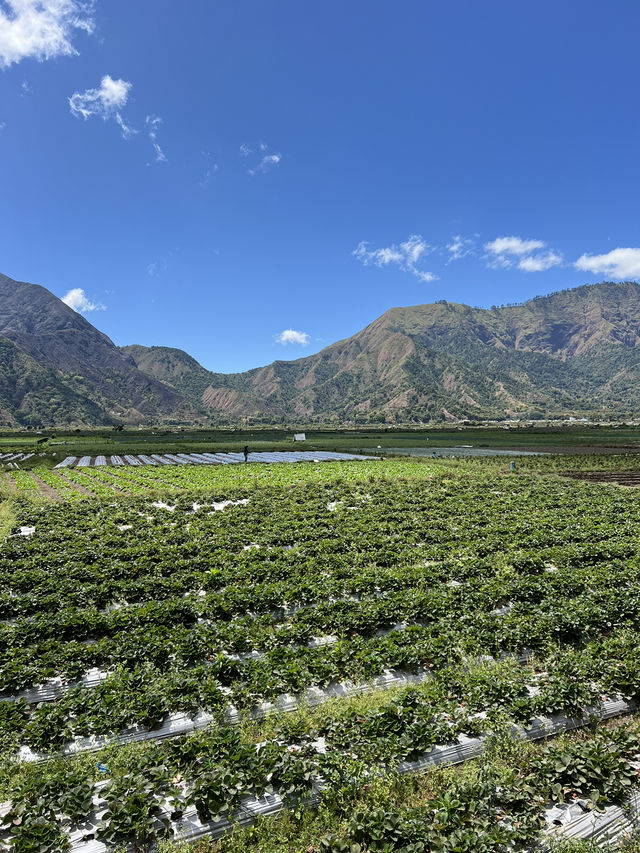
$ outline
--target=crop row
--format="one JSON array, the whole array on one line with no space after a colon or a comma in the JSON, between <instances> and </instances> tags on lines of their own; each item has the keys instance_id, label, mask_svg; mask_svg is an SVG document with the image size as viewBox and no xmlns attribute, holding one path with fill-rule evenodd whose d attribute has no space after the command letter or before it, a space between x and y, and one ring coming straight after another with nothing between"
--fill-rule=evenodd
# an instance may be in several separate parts
<instances>
[{"instance_id":1,"label":"crop row","mask_svg":"<svg viewBox=\"0 0 640 853\"><path fill-rule=\"evenodd\" d=\"M556 495L538 486L521 495L504 488L496 495L487 495L483 484L462 483L457 491L449 491L442 483L417 485L409 495L388 484L370 487L366 494L338 486L313 489L301 486L284 491L259 490L252 495L249 506L219 514L206 502L195 512L192 498L179 498L168 511L144 501L137 501L25 510L19 524L35 525L37 534L29 540L14 541L0 553L0 565L9 582L24 572L40 570L42 577L79 567L92 583L116 573L133 577L191 564L199 572L216 571L229 577L246 563L278 576L283 560L306 562L305 571L313 568L313 580L328 578L349 568L419 565L427 575L430 560L451 556L450 564L462 559L457 579L473 568L477 560L493 559L496 571L511 563L517 571L542 572L546 562L568 567L609 562L614 558L638 559L635 536L640 520L636 505L624 496L596 502L578 489L572 494L554 483ZM238 496L237 492L212 495L212 501ZM296 550L290 559L285 551L288 547ZM570 498L571 505L561 506L564 498Z\"/></svg>"},{"instance_id":2,"label":"crop row","mask_svg":"<svg viewBox=\"0 0 640 853\"><path fill-rule=\"evenodd\" d=\"M31 476L29 472L21 470L13 470L9 472L9 476L13 481L18 492L32 493L37 492L38 488L36 481Z\"/></svg>"},{"instance_id":3,"label":"crop row","mask_svg":"<svg viewBox=\"0 0 640 853\"><path fill-rule=\"evenodd\" d=\"M399 476L419 480L440 475L447 472L447 465L400 460L387 460L382 464L378 461L332 461L294 465L285 463L268 465L252 464L240 466L201 466L197 465L127 468L114 467L105 470L93 468L75 469L84 484L90 489L93 478L111 477L126 490L131 483L133 492L147 491L151 493L192 490L210 490L221 488L244 486L284 487L297 483L324 483L340 479L345 482L357 483L371 479L381 479Z\"/></svg>"},{"instance_id":4,"label":"crop row","mask_svg":"<svg viewBox=\"0 0 640 853\"><path fill-rule=\"evenodd\" d=\"M83 494L70 483L62 474L46 468L38 468L36 472L39 478L46 484L55 490L62 499L66 501L74 501L82 498Z\"/></svg>"},{"instance_id":5,"label":"crop row","mask_svg":"<svg viewBox=\"0 0 640 853\"><path fill-rule=\"evenodd\" d=\"M128 720L140 724L183 708L174 696L189 696L188 709L218 707L229 697L240 706L343 678L364 679L390 668L438 667L466 656L535 650L542 660L558 645L579 648L605 634L640 627L636 505L622 493L594 503L586 489L566 484L517 483L496 478L440 479L407 487L378 481L357 487L337 484L251 490L248 504L214 510L239 493L177 499L170 509L141 500L26 509L21 523L36 526L34 536L12 538L0 557L5 585L0 601L0 663L4 690L17 690L57 676L72 681L94 666L113 672L112 687L142 673L155 697L152 712L143 703ZM205 702L197 691L169 687L165 679L184 680L188 669L206 689ZM312 639L327 634L338 640L329 647L307 648ZM125 688L113 689L110 702L130 707ZM31 743L61 742L54 734L34 734ZM229 655L259 650L261 658L238 660ZM71 712L59 702L53 704L63 721ZM104 730L107 723L88 720L83 725Z\"/></svg>"},{"instance_id":6,"label":"crop row","mask_svg":"<svg viewBox=\"0 0 640 853\"><path fill-rule=\"evenodd\" d=\"M375 774L418 759L436 745L558 712L580 715L608 695L640 700L640 508L631 493L536 477L478 474L416 463L404 481L375 476L353 475L339 463L342 481L328 480L325 466L317 482L297 483L267 466L230 472L220 469L73 472L73 477L104 498L61 505L17 505L17 525L35 533L11 537L0 549L0 668L2 688L14 691L57 677L72 683L94 666L106 676L43 703L0 701L0 749L6 757L22 746L53 753L77 739L109 737L143 726L152 734L173 714L208 713L210 725L197 735L148 744L126 773L94 770L92 763L60 759L58 776L17 773L6 833L17 853L33 850L38 831L45 850L63 850L67 829L106 809L95 831L111 846L121 841L150 843L170 814L196 808L203 823L236 813L244 798L275 789L289 804L367 784ZM490 828L493 847L534 837L544 800L581 794L601 802L619 799L628 788L628 766L638 746L602 732L593 748L564 763L554 752L547 775L527 775L528 799L516 776L509 785L454 789L461 805L443 817L438 797L420 813L357 814L346 836L322 842L330 853L358 845L364 850L424 850L425 839L435 846L433 820L441 821L442 850ZM366 708L345 704L320 717L290 716L261 747L228 725L230 702L242 711L310 688L371 679L389 669L430 675L423 684ZM159 501L143 495L123 498L108 484L130 482L157 494L164 476L177 491ZM536 653L531 662L472 663L483 656L518 655L526 649ZM390 463L389 472L408 472L412 463ZM463 807L475 817L462 827ZM108 784L96 789L96 772Z\"/></svg>"},{"instance_id":7,"label":"crop row","mask_svg":"<svg viewBox=\"0 0 640 853\"><path fill-rule=\"evenodd\" d=\"M409 586L377 590L375 597L327 602L314 599L312 587L296 610L270 610L291 585L284 583L256 585L254 598L242 585L185 597L168 595L175 578L157 581L169 597L106 610L81 609L82 599L64 606L51 593L58 610L20 617L0 628L0 662L4 689L17 688L51 677L75 678L90 667L131 666L146 661L158 666L198 664L257 649L269 657L268 665L289 655L307 661L319 678L327 670L336 676L334 656L355 654L351 665L368 656L367 643L373 651L380 631L391 631L385 641L420 646L424 659L437 664L444 655L520 652L527 648L541 652L559 643L577 647L602 633L626 627L640 627L640 588L630 580L636 569L613 565L606 574L590 570L552 572L543 583L537 577L510 578L508 608L495 608L505 597L505 581L477 577L453 587L445 583L423 589ZM342 641L330 649L300 649L306 642L328 634ZM393 664L372 651L379 667ZM344 578L333 591L346 591ZM393 574L379 581L399 582ZM147 585L133 589L139 594L149 589ZM235 661L236 669L249 664ZM43 596L41 604L52 604Z\"/></svg>"},{"instance_id":8,"label":"crop row","mask_svg":"<svg viewBox=\"0 0 640 853\"><path fill-rule=\"evenodd\" d=\"M107 780L96 786L96 770L89 765L67 761L45 774L18 774L10 792L12 807L3 820L16 852L64 850L69 824L112 844L133 842L145 850L158 836L170 831L169 813L175 821L190 808L195 808L201 824L213 824L236 813L246 796L260 796L275 789L289 807L304 802L320 790L330 801L332 791L341 792L341 798L398 766L400 759L412 761L430 753L435 744L455 744L460 737L491 731L509 713L522 718L520 702L526 696L522 672L507 664L500 667L486 665L463 671L454 669L418 688L410 688L371 708L336 707L322 719L299 715L279 722L273 735L258 745L239 730L221 724L194 735L150 746L130 756L123 773L122 766L112 777L108 764L97 767ZM636 732L624 728L599 732L589 740L544 748L529 762L526 774L513 774L509 787L493 778L467 792L450 815L439 822L444 848L454 850L461 810L494 790L481 814L511 833L491 840L490 850L502 843L532 841L540 831L545 805L579 796L589 800L591 807L622 801L638 777L634 764L640 745ZM381 828L376 817L369 815L360 839L352 822L349 841L370 845ZM326 839L324 850L341 850L338 839ZM482 830L476 809L471 810L473 831ZM403 824L406 814L391 823L406 834L409 827ZM422 833L429 827L425 821L434 811L424 812ZM27 846L39 836L41 848ZM478 716L477 707L489 708L485 715Z\"/></svg>"},{"instance_id":9,"label":"crop row","mask_svg":"<svg viewBox=\"0 0 640 853\"><path fill-rule=\"evenodd\" d=\"M406 621L430 624L444 620L473 623L477 629L488 618L491 628L511 630L520 620L538 620L544 615L581 609L586 619L578 634L588 631L591 609L618 621L633 619L640 593L637 568L624 560L612 560L605 570L589 565L579 568L557 568L540 576L507 572L492 573L490 564L476 564L465 581L448 580L449 561L427 567L346 570L315 583L309 575L300 574L293 555L280 564L281 580L265 580L258 565L248 560L238 566L235 582L227 582L223 572L198 573L188 569L167 574L144 575L135 579L112 576L93 586L86 582L88 573L81 568L72 569L54 586L55 578L39 576L39 570L27 571L12 579L0 600L0 614L6 623L0 627L0 646L17 649L40 640L94 640L129 628L168 624L189 626L206 620L229 636L234 633L234 621L244 618L249 628L248 649L255 638L265 643L265 628L279 632L282 644L311 638L315 633L368 634ZM535 632L533 645L540 645Z\"/></svg>"},{"instance_id":10,"label":"crop row","mask_svg":"<svg viewBox=\"0 0 640 853\"><path fill-rule=\"evenodd\" d=\"M353 637L315 648L278 646L257 657L235 658L219 651L202 660L202 652L179 642L180 631L173 628L157 633L149 642L146 629L133 633L130 646L124 636L118 649L119 656L110 675L95 686L70 688L61 698L33 707L22 701L0 703L0 732L5 750L25 744L36 750L53 750L78 737L115 734L135 724L152 730L162 725L170 714L208 712L224 716L229 702L240 708L251 708L265 700L276 700L283 694L300 693L311 685L324 686L346 679L360 681L371 678L391 668L411 672L426 668L437 674L463 659L459 632L415 627L371 638ZM526 714L547 713L587 704L600 694L620 693L628 698L636 698L640 685L640 659L637 652L638 630L618 630L610 636L588 642L582 649L553 648L536 660L536 670L547 669L535 682L542 692L522 703ZM529 668L520 676L531 685L535 672ZM13 660L18 669L29 662L18 656ZM600 637L610 629L601 626L593 633ZM147 662L142 664L139 658L141 649Z\"/></svg>"}]
</instances>

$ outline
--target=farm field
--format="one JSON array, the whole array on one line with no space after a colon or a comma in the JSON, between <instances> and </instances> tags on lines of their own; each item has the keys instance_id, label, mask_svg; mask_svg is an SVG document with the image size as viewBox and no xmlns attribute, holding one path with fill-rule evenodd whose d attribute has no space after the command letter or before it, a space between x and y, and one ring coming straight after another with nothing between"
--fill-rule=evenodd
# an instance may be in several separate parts
<instances>
[{"instance_id":1,"label":"farm field","mask_svg":"<svg viewBox=\"0 0 640 853\"><path fill-rule=\"evenodd\" d=\"M182 851L184 842L200 839L198 850L394 851L531 849L551 823L624 803L638 780L639 728L633 713L640 691L640 507L635 491L556 476L587 465L583 458L525 457L511 475L504 460L380 460L291 465L201 466L15 471L5 474L0 520L7 536L0 549L0 796L4 847L17 851L114 851L123 845L138 850ZM636 457L588 457L588 466L640 466ZM457 771L445 766L483 755ZM533 744L549 732L560 738Z\"/></svg>"},{"instance_id":2,"label":"farm field","mask_svg":"<svg viewBox=\"0 0 640 853\"><path fill-rule=\"evenodd\" d=\"M252 452L285 451L296 449L370 453L378 451L411 452L421 448L425 451L468 445L479 451L491 449L569 454L636 453L640 450L640 427L631 425L605 426L576 425L498 427L444 425L430 428L330 429L309 428L306 432L306 442L302 445L292 442L294 430L255 427L238 430L223 429L173 430L146 429L117 431L111 430L62 431L37 433L24 431L0 433L0 466L6 465L14 454L23 456L18 465L23 468L52 467L71 454L79 458L83 456L195 452L240 452L248 444Z\"/></svg>"}]
</instances>

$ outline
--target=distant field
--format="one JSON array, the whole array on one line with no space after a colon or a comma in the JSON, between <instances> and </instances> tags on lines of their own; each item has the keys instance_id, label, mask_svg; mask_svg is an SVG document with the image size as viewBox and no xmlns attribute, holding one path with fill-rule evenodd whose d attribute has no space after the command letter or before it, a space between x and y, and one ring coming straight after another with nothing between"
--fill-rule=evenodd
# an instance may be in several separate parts
<instances>
[{"instance_id":1,"label":"distant field","mask_svg":"<svg viewBox=\"0 0 640 853\"><path fill-rule=\"evenodd\" d=\"M285 450L294 448L372 452L386 449L454 447L458 445L472 445L477 449L492 448L560 453L626 453L640 451L640 427L587 427L561 428L444 428L424 430L309 430L305 444L292 442L293 430L218 430L162 432L158 431L98 431L43 434L0 434L0 453L12 451L37 454L20 467L52 467L67 455L83 456L116 455L162 452L240 451L247 443L252 451Z\"/></svg>"},{"instance_id":2,"label":"distant field","mask_svg":"<svg viewBox=\"0 0 640 853\"><path fill-rule=\"evenodd\" d=\"M69 501L113 496L158 495L182 492L206 492L235 486L252 487L309 482L323 482L342 479L419 478L428 470L456 472L518 475L525 474L540 476L565 474L593 481L640 483L640 454L629 451L619 453L597 454L552 454L516 456L480 456L432 459L429 453L423 457L407 456L391 456L385 460L350 462L304 462L267 465L249 460L249 465L186 465L147 467L112 467L57 469L41 466L25 470L0 471L0 486L11 494L39 500ZM516 472L509 472L512 461Z\"/></svg>"},{"instance_id":3,"label":"distant field","mask_svg":"<svg viewBox=\"0 0 640 853\"><path fill-rule=\"evenodd\" d=\"M14 803L4 834L18 850L56 853L88 831L99 836L95 853L133 842L144 852L165 834L163 852L183 850L171 839L226 834L219 842L202 841L198 851L316 851L371 850L380 836L399 850L415 836L431 843L501 824L510 831L487 850L533 849L543 820L559 797L622 803L637 776L630 763L640 748L640 728L595 727L547 746L519 745L506 733L518 724L523 738L542 735L541 716L557 734L567 729L560 712L584 725L587 713L627 715L640 695L640 510L634 491L557 477L567 466L631 464L638 456L520 458L513 473L507 459L367 461L258 465L15 471L5 474L0 529L9 535L0 550L0 799ZM482 772L426 769L472 757L490 749ZM230 832L229 822L268 810L279 816L253 830ZM455 796L471 822L444 807Z\"/></svg>"}]
</instances>

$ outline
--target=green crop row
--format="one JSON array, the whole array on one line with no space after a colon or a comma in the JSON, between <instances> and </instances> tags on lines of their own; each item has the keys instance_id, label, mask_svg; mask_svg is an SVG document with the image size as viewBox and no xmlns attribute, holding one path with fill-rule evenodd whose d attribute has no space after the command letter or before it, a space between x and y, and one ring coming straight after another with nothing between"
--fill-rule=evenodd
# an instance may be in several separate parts
<instances>
[{"instance_id":1,"label":"green crop row","mask_svg":"<svg viewBox=\"0 0 640 853\"><path fill-rule=\"evenodd\" d=\"M640 630L637 540L640 512L630 494L607 489L606 499L595 500L589 488L563 481L450 475L414 482L315 483L276 487L226 489L211 495L176 495L167 507L143 498L25 508L22 523L36 526L33 537L13 537L0 554L5 585L0 602L0 682L4 690L18 690L57 676L72 682L93 666L113 673L95 694L83 687L27 718L17 715L6 723L5 734L13 743L21 734L35 748L50 748L79 733L109 733L129 724L158 725L171 712L220 709L228 697L240 707L346 678L362 681L391 668L441 667L467 656L517 654L532 648L543 664L556 648L581 649L606 634ZM133 701L139 679L145 680L154 700ZM123 708L122 716L100 715L99 695L109 707ZM333 644L308 648L314 637L333 636ZM215 510L234 498L249 502ZM233 659L256 649L262 657Z\"/></svg>"},{"instance_id":2,"label":"green crop row","mask_svg":"<svg viewBox=\"0 0 640 853\"><path fill-rule=\"evenodd\" d=\"M169 815L176 821L191 807L204 824L231 817L242 807L242 799L276 791L289 808L299 813L315 793L337 818L350 811L345 837L326 837L319 841L321 850L334 853L352 849L363 851L441 851L523 849L539 840L545 806L582 797L592 809L623 802L637 780L635 765L640 747L637 726L595 731L589 738L550 745L530 752L524 766L496 774L491 768L480 774L451 779L447 791L434 792L417 808L353 809L353 802L395 770L397 755L426 753L434 742L453 743L458 733L490 730L491 722L479 722L464 705L452 700L444 684L399 692L392 700L366 707L337 708L322 718L301 715L279 721L270 735L258 743L242 730L222 725L189 736L135 750L113 752L103 762L57 761L35 773L15 773L6 792L12 807L2 820L4 841L16 853L50 853L67 849L67 827L85 827L86 837L97 837L108 845L133 844L138 851L149 851L158 839L171 834ZM466 674L470 695L495 705L495 674L487 666ZM104 812L97 825L88 823L95 810L94 796ZM516 672L511 700L522 688Z\"/></svg>"}]
</instances>

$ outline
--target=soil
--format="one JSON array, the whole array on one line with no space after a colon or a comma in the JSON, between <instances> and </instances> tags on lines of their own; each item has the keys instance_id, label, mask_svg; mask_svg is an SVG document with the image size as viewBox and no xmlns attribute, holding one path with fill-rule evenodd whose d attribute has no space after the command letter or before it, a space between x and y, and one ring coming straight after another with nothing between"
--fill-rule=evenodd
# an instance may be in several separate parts
<instances>
[{"instance_id":1,"label":"soil","mask_svg":"<svg viewBox=\"0 0 640 853\"><path fill-rule=\"evenodd\" d=\"M31 478L36 482L39 492L47 498L47 500L58 501L62 499L58 492L52 487L39 478L32 470L30 473Z\"/></svg>"},{"instance_id":2,"label":"soil","mask_svg":"<svg viewBox=\"0 0 640 853\"><path fill-rule=\"evenodd\" d=\"M631 487L635 487L640 486L640 471L616 472L593 471L575 472L563 472L562 476L568 477L573 479L601 483L610 483L622 486Z\"/></svg>"},{"instance_id":3,"label":"soil","mask_svg":"<svg viewBox=\"0 0 640 853\"><path fill-rule=\"evenodd\" d=\"M64 479L66 480L68 484L81 493L86 496L91 497L95 497L94 493L87 489L83 486L65 477ZM64 477L64 474L61 475Z\"/></svg>"}]
</instances>

